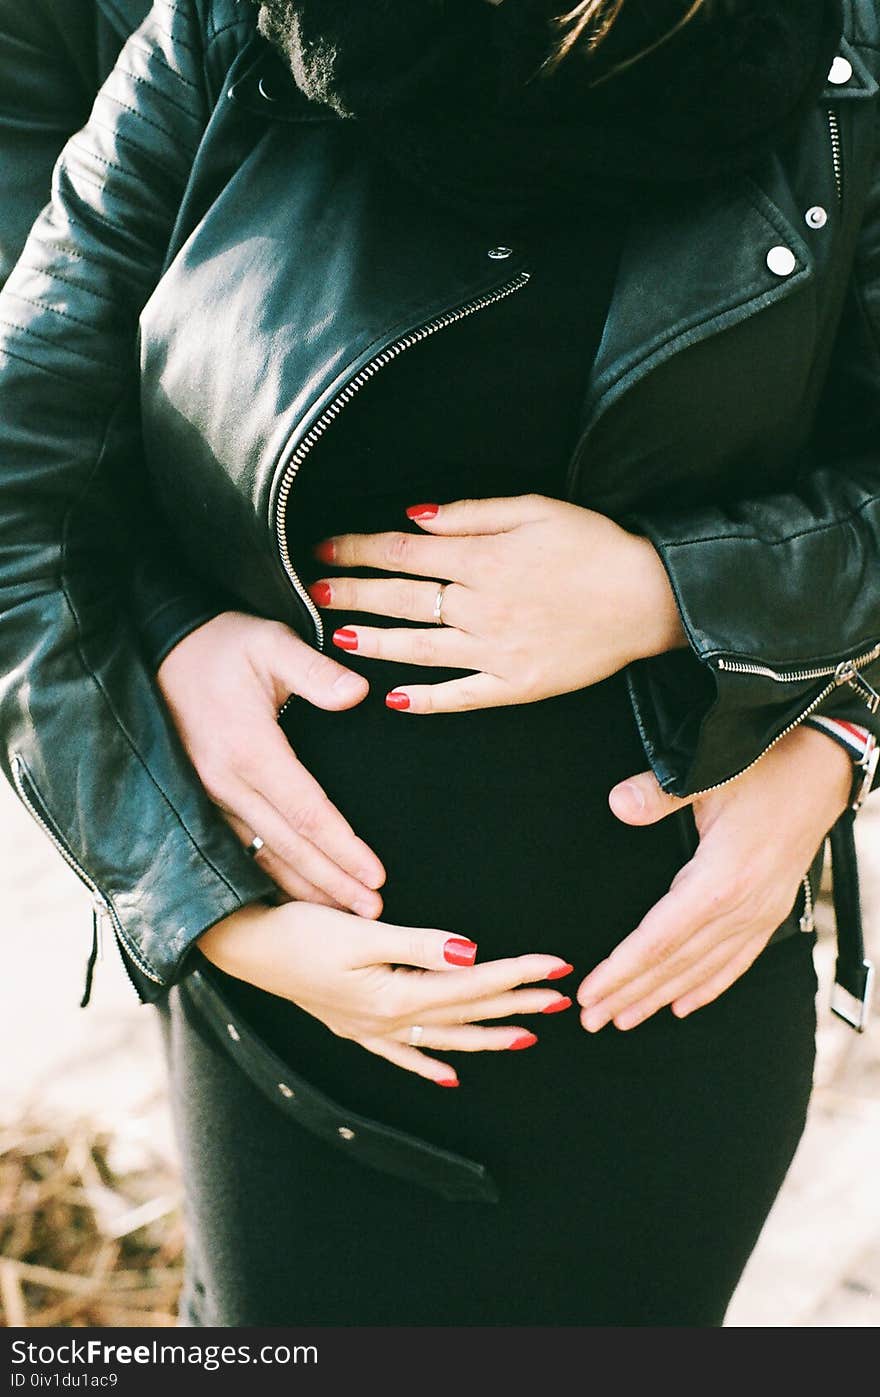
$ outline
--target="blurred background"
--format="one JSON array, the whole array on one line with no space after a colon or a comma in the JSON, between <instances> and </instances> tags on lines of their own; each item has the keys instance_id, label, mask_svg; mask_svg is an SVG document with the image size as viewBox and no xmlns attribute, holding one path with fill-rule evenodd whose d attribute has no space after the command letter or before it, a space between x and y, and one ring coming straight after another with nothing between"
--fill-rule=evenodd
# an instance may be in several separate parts
<instances>
[{"instance_id":1,"label":"blurred background","mask_svg":"<svg viewBox=\"0 0 880 1397\"><path fill-rule=\"evenodd\" d=\"M0 1320L10 1326L173 1325L182 1259L183 1238L173 1140L164 1089L162 1057L153 1012L139 1005L108 940L106 959L98 964L91 1007L78 1009L92 929L90 899L4 782L0 782L0 897L4 972L0 986ZM828 1006L834 951L827 887L818 907L819 1059L809 1125L799 1153L727 1318L730 1327L873 1327L880 1322L880 1207L876 1183L880 1154L880 1007L867 1033L861 1037L831 1016ZM865 925L874 960L880 962L880 794L873 795L858 817Z\"/></svg>"}]
</instances>

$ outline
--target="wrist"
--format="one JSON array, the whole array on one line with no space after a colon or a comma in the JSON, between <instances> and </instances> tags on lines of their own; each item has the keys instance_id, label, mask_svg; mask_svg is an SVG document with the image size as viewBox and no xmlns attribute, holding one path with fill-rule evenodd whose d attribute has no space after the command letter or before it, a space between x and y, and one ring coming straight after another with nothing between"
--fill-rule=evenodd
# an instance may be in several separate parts
<instances>
[{"instance_id":1,"label":"wrist","mask_svg":"<svg viewBox=\"0 0 880 1397\"><path fill-rule=\"evenodd\" d=\"M631 533L633 562L632 577L635 585L637 602L637 622L633 639L634 652L631 659L643 659L688 646L688 640L667 572L657 551L649 539Z\"/></svg>"},{"instance_id":2,"label":"wrist","mask_svg":"<svg viewBox=\"0 0 880 1397\"><path fill-rule=\"evenodd\" d=\"M253 934L277 909L262 902L254 902L241 907L216 923L202 934L197 940L197 944L203 955L220 970L237 978L245 978L246 951L253 941Z\"/></svg>"},{"instance_id":3,"label":"wrist","mask_svg":"<svg viewBox=\"0 0 880 1397\"><path fill-rule=\"evenodd\" d=\"M791 756L798 764L798 778L804 789L827 802L828 828L836 821L850 803L854 772L854 761L846 748L822 730L802 724L782 740L792 749Z\"/></svg>"}]
</instances>

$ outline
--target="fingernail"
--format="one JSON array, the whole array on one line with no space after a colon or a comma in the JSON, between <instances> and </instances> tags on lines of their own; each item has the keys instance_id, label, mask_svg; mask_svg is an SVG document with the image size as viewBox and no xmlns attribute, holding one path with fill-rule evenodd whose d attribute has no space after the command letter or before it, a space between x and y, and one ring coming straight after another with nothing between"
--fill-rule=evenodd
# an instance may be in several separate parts
<instances>
[{"instance_id":1,"label":"fingernail","mask_svg":"<svg viewBox=\"0 0 880 1397\"><path fill-rule=\"evenodd\" d=\"M535 1034L529 1032L525 1032L518 1035L508 1046L508 1050L515 1051L526 1049L536 1044L538 1040Z\"/></svg>"},{"instance_id":2,"label":"fingernail","mask_svg":"<svg viewBox=\"0 0 880 1397\"><path fill-rule=\"evenodd\" d=\"M544 1014L552 1014L560 1012L572 1006L572 1001L570 997L565 997L549 1005L541 1011Z\"/></svg>"},{"instance_id":3,"label":"fingernail","mask_svg":"<svg viewBox=\"0 0 880 1397\"><path fill-rule=\"evenodd\" d=\"M325 582L320 582L314 584L307 589L313 601L320 607L326 607L330 605L332 600L332 590L330 585Z\"/></svg>"},{"instance_id":4,"label":"fingernail","mask_svg":"<svg viewBox=\"0 0 880 1397\"><path fill-rule=\"evenodd\" d=\"M376 910L374 900L358 899L352 905L352 909L355 914L361 917L369 919L373 919Z\"/></svg>"},{"instance_id":5,"label":"fingernail","mask_svg":"<svg viewBox=\"0 0 880 1397\"><path fill-rule=\"evenodd\" d=\"M453 1077L451 1078L437 1079L436 1084L441 1087L446 1088L455 1088L459 1087L460 1083L458 1079Z\"/></svg>"},{"instance_id":6,"label":"fingernail","mask_svg":"<svg viewBox=\"0 0 880 1397\"><path fill-rule=\"evenodd\" d=\"M552 980L562 978L573 972L575 966L567 964L550 972L545 978Z\"/></svg>"},{"instance_id":7,"label":"fingernail","mask_svg":"<svg viewBox=\"0 0 880 1397\"><path fill-rule=\"evenodd\" d=\"M407 517L413 520L425 520L435 517L439 510L439 505L430 503L415 505L406 509L406 513Z\"/></svg>"},{"instance_id":8,"label":"fingernail","mask_svg":"<svg viewBox=\"0 0 880 1397\"><path fill-rule=\"evenodd\" d=\"M607 1023L607 1016L603 1013L588 1013L583 1015L581 1021L584 1028L589 1032L593 1033L598 1031Z\"/></svg>"},{"instance_id":9,"label":"fingernail","mask_svg":"<svg viewBox=\"0 0 880 1397\"><path fill-rule=\"evenodd\" d=\"M315 557L321 561L331 563L335 562L336 552L335 544L331 541L323 541L314 547L313 552Z\"/></svg>"},{"instance_id":10,"label":"fingernail","mask_svg":"<svg viewBox=\"0 0 880 1397\"><path fill-rule=\"evenodd\" d=\"M639 785L632 783L625 783L613 789L609 796L609 802L614 813L622 817L636 817L645 810L646 804L644 793Z\"/></svg>"},{"instance_id":11,"label":"fingernail","mask_svg":"<svg viewBox=\"0 0 880 1397\"><path fill-rule=\"evenodd\" d=\"M410 699L408 695L400 691L393 691L387 695L385 700L386 706L393 710L404 711L410 708Z\"/></svg>"},{"instance_id":12,"label":"fingernail","mask_svg":"<svg viewBox=\"0 0 880 1397\"><path fill-rule=\"evenodd\" d=\"M358 637L356 632L349 628L342 628L334 632L332 639L333 643L340 648L347 651L355 651L358 647Z\"/></svg>"},{"instance_id":13,"label":"fingernail","mask_svg":"<svg viewBox=\"0 0 880 1397\"><path fill-rule=\"evenodd\" d=\"M475 962L478 948L476 942L463 938L451 938L445 943L443 952L444 958L448 963L458 966L472 966Z\"/></svg>"}]
</instances>

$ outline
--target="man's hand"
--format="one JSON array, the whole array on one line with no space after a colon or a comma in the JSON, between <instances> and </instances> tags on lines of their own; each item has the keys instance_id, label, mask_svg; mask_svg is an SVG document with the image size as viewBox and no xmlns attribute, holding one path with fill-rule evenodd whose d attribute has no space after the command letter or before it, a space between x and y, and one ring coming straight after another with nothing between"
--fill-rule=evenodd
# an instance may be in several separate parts
<instances>
[{"instance_id":1,"label":"man's hand","mask_svg":"<svg viewBox=\"0 0 880 1397\"><path fill-rule=\"evenodd\" d=\"M348 909L363 917L378 918L384 906L377 890L385 881L385 871L378 857L357 835L295 755L277 721L278 711L291 692L325 711L352 709L368 692L367 681L312 648L285 625L236 612L225 612L193 631L173 648L158 670L158 682L180 736L201 781L246 846L256 834L265 842L257 857L261 865L290 898Z\"/></svg>"},{"instance_id":2,"label":"man's hand","mask_svg":"<svg viewBox=\"0 0 880 1397\"><path fill-rule=\"evenodd\" d=\"M678 799L662 792L652 772L641 773L614 787L608 799L617 817L631 825L651 825L683 805L692 804L700 842L694 857L675 875L669 890L628 937L581 984L578 994L582 1026L593 1033L612 1020L618 1029L631 1029L668 1004L679 1018L715 1000L747 970L793 907L803 878L828 830L846 807L852 780L852 760L830 736L801 726L782 739L751 768L730 783L702 797Z\"/></svg>"}]
</instances>

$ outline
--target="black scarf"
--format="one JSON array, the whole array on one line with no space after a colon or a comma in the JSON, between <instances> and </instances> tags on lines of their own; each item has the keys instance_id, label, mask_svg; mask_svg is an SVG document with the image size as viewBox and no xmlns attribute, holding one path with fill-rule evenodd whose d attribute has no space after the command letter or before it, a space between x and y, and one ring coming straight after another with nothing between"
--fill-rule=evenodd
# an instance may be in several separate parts
<instances>
[{"instance_id":1,"label":"black scarf","mask_svg":"<svg viewBox=\"0 0 880 1397\"><path fill-rule=\"evenodd\" d=\"M517 220L552 208L557 198L630 204L649 188L659 191L747 168L788 137L823 85L842 32L842 0L711 0L693 20L669 35L689 7L687 0L628 0L610 35L593 54L583 45L550 73L545 62L559 37L551 19L566 6L547 0L399 0L268 0L260 10L260 30L285 57L299 87L309 98L363 124L382 153L423 190L460 210L488 212ZM627 66L626 60L660 40L653 50Z\"/></svg>"}]
</instances>

